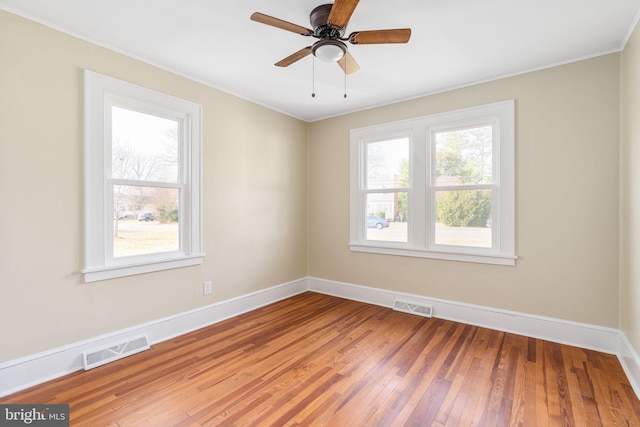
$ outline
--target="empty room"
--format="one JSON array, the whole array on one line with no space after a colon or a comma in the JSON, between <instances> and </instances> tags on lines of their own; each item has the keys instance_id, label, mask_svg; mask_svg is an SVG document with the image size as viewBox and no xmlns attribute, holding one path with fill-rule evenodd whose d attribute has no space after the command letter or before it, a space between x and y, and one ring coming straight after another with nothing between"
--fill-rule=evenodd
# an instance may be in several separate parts
<instances>
[{"instance_id":1,"label":"empty room","mask_svg":"<svg viewBox=\"0 0 640 427\"><path fill-rule=\"evenodd\" d=\"M145 426L283 425L372 426L640 426L640 25L640 0L543 2L376 0L246 2L190 1L0 0L0 425Z\"/></svg>"}]
</instances>

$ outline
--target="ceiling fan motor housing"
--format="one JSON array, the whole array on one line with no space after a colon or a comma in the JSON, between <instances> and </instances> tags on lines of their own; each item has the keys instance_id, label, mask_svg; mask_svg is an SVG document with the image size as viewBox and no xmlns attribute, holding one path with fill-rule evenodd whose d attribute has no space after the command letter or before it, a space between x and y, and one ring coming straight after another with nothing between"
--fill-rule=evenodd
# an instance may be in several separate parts
<instances>
[{"instance_id":1,"label":"ceiling fan motor housing","mask_svg":"<svg viewBox=\"0 0 640 427\"><path fill-rule=\"evenodd\" d=\"M315 36L322 38L327 38L338 39L343 37L345 32L345 27L333 27L328 25L328 18L333 4L324 4L313 9L310 15L310 22L314 30Z\"/></svg>"}]
</instances>

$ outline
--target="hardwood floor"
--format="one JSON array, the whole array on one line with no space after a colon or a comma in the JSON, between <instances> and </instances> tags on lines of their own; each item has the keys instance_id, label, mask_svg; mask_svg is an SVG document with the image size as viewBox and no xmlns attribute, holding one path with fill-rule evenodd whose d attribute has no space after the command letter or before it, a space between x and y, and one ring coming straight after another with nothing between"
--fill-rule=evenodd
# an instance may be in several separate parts
<instances>
[{"instance_id":1,"label":"hardwood floor","mask_svg":"<svg viewBox=\"0 0 640 427\"><path fill-rule=\"evenodd\" d=\"M70 403L71 426L210 426L219 425L278 426L308 425L351 426L640 426L640 404L615 356L439 319L428 319L358 302L308 292L154 346L150 350L86 372L75 373L2 399L0 403Z\"/></svg>"}]
</instances>

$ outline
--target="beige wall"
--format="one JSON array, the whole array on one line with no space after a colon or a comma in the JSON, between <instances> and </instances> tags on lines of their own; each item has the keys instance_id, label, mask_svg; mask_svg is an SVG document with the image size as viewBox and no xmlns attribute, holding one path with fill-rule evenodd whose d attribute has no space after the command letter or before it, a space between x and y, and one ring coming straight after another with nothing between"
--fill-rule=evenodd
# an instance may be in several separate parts
<instances>
[{"instance_id":1,"label":"beige wall","mask_svg":"<svg viewBox=\"0 0 640 427\"><path fill-rule=\"evenodd\" d=\"M619 122L619 54L613 54L579 62L321 121L310 124L309 159L309 276L368 286L611 327L618 326L618 210ZM516 99L516 251L519 258L515 267L510 267L349 252L349 129L452 110L507 99Z\"/></svg>"},{"instance_id":2,"label":"beige wall","mask_svg":"<svg viewBox=\"0 0 640 427\"><path fill-rule=\"evenodd\" d=\"M640 352L640 28L636 28L622 55L621 64L621 223L621 229L620 320L620 327L636 350Z\"/></svg>"},{"instance_id":3,"label":"beige wall","mask_svg":"<svg viewBox=\"0 0 640 427\"><path fill-rule=\"evenodd\" d=\"M197 83L7 13L0 10L0 326L0 362L24 356L160 318L306 276L307 184L307 124ZM204 244L207 255L203 265L88 284L83 284L81 275L83 238L82 135L82 69L86 68L199 103L204 106L203 176ZM202 281L213 280L214 291L211 296L202 296Z\"/></svg>"}]
</instances>

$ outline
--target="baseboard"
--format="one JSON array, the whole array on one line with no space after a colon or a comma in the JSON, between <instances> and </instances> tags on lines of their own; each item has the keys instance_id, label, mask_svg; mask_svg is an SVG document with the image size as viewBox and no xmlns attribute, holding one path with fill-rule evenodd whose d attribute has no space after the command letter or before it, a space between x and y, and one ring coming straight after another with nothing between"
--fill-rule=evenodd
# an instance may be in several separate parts
<instances>
[{"instance_id":1,"label":"baseboard","mask_svg":"<svg viewBox=\"0 0 640 427\"><path fill-rule=\"evenodd\" d=\"M618 354L618 357L623 368L636 395L640 398L640 357L631 344L624 333L620 331L620 346Z\"/></svg>"},{"instance_id":2,"label":"baseboard","mask_svg":"<svg viewBox=\"0 0 640 427\"><path fill-rule=\"evenodd\" d=\"M615 329L469 304L433 298L323 279L307 277L200 308L44 352L0 364L0 397L7 395L78 370L82 369L82 352L97 347L145 333L152 345L278 301L306 291L310 291L392 308L395 298L432 306L434 317L465 323L604 352L617 355L636 394L640 397L640 358L624 334Z\"/></svg>"},{"instance_id":3,"label":"baseboard","mask_svg":"<svg viewBox=\"0 0 640 427\"><path fill-rule=\"evenodd\" d=\"M0 364L0 397L13 393L78 370L83 369L82 352L107 345L115 341L121 341L145 333L152 345L201 328L278 301L308 290L307 278L297 280L272 287L249 294L216 303L200 308L93 338Z\"/></svg>"},{"instance_id":4,"label":"baseboard","mask_svg":"<svg viewBox=\"0 0 640 427\"><path fill-rule=\"evenodd\" d=\"M392 308L395 299L399 298L413 302L433 306L433 317L454 321L551 341L618 355L620 330L592 325L504 310L483 306L469 304L374 288L316 278L309 278L309 290L316 292Z\"/></svg>"}]
</instances>

